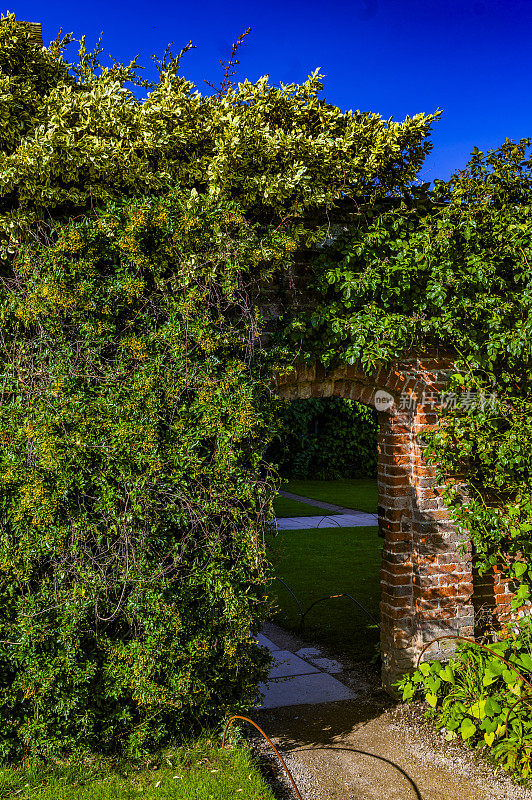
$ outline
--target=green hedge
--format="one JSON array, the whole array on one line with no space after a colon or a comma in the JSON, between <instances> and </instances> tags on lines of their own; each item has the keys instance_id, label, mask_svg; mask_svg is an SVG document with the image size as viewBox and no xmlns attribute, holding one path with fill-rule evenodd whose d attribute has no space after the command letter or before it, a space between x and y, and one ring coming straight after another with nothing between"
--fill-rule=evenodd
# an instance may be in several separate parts
<instances>
[{"instance_id":1,"label":"green hedge","mask_svg":"<svg viewBox=\"0 0 532 800\"><path fill-rule=\"evenodd\" d=\"M298 479L314 478L326 480L377 476L377 414L370 408L354 401L337 398L295 400L281 407L281 431L271 449L269 457L278 463L280 473L283 477Z\"/></svg>"},{"instance_id":2,"label":"green hedge","mask_svg":"<svg viewBox=\"0 0 532 800\"><path fill-rule=\"evenodd\" d=\"M256 314L241 311L266 246L282 254L283 235L248 225L234 206L174 191L167 199L130 202L56 229L53 242L21 248L9 276L0 281L0 311L2 335L0 433L0 756L11 759L83 749L140 751L253 704L267 660L249 636L260 627L267 610L262 532L271 514L272 486L261 459L271 423L268 393L256 376L248 345L256 330Z\"/></svg>"}]
</instances>

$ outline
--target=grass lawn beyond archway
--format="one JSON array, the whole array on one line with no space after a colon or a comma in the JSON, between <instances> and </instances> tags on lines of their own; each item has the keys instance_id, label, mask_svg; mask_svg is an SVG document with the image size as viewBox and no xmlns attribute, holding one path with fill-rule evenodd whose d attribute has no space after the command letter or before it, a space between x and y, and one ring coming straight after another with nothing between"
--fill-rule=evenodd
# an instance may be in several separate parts
<instances>
[{"instance_id":1,"label":"grass lawn beyond archway","mask_svg":"<svg viewBox=\"0 0 532 800\"><path fill-rule=\"evenodd\" d=\"M286 581L299 599L305 609L315 600L326 595L345 593L351 594L379 620L380 585L379 576L381 561L382 540L378 535L378 527L356 527L352 528L325 528L281 531L276 536L270 535L268 539L268 552L277 576ZM375 655L379 640L379 629L349 598L338 598L321 603L311 610L306 619L304 633L306 638L326 645L339 654L344 654L355 660L369 660ZM279 581L273 581L271 592L278 606L275 620L285 628L298 631L299 617L296 603Z\"/></svg>"}]
</instances>

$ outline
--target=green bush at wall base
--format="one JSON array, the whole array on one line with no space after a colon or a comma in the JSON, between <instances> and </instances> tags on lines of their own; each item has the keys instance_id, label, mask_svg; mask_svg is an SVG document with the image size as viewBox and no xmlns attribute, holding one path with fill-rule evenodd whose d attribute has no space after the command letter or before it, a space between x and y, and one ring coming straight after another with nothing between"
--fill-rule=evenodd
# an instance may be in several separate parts
<instances>
[{"instance_id":1,"label":"green bush at wall base","mask_svg":"<svg viewBox=\"0 0 532 800\"><path fill-rule=\"evenodd\" d=\"M532 681L532 624L529 617L523 617L519 623L506 626L488 646L496 655L473 644L458 643L457 654L446 665L437 661L421 663L419 668L411 675L404 676L397 684L405 702L423 698L427 705L425 716L447 729L446 740L458 739L468 745L479 748L488 759L509 772L516 783L530 783L532 776L532 729L530 688L522 678ZM511 669L498 655L511 664Z\"/></svg>"}]
</instances>

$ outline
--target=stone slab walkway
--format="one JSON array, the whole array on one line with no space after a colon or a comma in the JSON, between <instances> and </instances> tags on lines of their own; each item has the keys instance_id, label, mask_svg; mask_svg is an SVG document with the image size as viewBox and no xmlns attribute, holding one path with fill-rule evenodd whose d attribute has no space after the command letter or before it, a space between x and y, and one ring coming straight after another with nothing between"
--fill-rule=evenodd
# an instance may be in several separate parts
<instances>
[{"instance_id":1,"label":"stone slab walkway","mask_svg":"<svg viewBox=\"0 0 532 800\"><path fill-rule=\"evenodd\" d=\"M319 508L337 513L330 515L281 518L276 518L275 525L277 530L289 530L319 528L350 527L366 527L378 525L378 518L377 514L368 513L316 500L284 491L278 493L286 498L312 505Z\"/></svg>"},{"instance_id":2,"label":"stone slab walkway","mask_svg":"<svg viewBox=\"0 0 532 800\"><path fill-rule=\"evenodd\" d=\"M319 528L354 527L369 527L378 525L378 519L377 515L360 512L356 512L351 514L346 514L326 516L311 516L301 517L279 518L275 519L275 525L277 530L289 530Z\"/></svg>"},{"instance_id":3,"label":"stone slab walkway","mask_svg":"<svg viewBox=\"0 0 532 800\"><path fill-rule=\"evenodd\" d=\"M268 681L259 687L264 695L262 709L331 702L354 699L357 694L331 675L342 673L342 665L337 661L321 657L321 650L311 647L301 648L294 652L280 647L263 634L259 634L256 638L261 646L266 647L270 650L273 660L269 675Z\"/></svg>"}]
</instances>

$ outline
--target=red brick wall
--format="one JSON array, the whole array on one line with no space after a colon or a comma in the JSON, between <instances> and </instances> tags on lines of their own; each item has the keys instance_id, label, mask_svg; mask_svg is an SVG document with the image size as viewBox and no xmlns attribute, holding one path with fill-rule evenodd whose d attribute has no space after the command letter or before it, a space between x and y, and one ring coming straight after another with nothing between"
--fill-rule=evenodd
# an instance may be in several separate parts
<instances>
[{"instance_id":1,"label":"red brick wall","mask_svg":"<svg viewBox=\"0 0 532 800\"><path fill-rule=\"evenodd\" d=\"M277 391L286 399L335 396L354 400L376 407L379 418L378 458L379 527L384 540L381 574L381 645L384 685L388 687L398 674L412 669L423 646L433 638L447 634L474 635L474 611L487 604L493 617L501 619L508 615L511 593L501 572L482 578L472 572L470 547L463 554L458 548L458 539L435 482L434 471L423 459L422 446L417 437L438 421L437 394L445 390L452 362L444 357L405 360L369 376L355 366L346 366L327 372L319 365L310 367L297 365L291 373L276 378ZM425 657L444 657L454 649L454 641L444 641L431 646ZM408 395L417 397L417 403L404 403Z\"/></svg>"}]
</instances>

